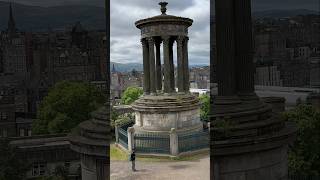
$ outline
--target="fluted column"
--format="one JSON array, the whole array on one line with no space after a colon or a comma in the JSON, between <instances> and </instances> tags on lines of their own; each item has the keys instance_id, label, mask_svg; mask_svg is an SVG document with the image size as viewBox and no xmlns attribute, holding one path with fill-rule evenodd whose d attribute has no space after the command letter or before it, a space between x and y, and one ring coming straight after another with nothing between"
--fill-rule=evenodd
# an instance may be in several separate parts
<instances>
[{"instance_id":1,"label":"fluted column","mask_svg":"<svg viewBox=\"0 0 320 180\"><path fill-rule=\"evenodd\" d=\"M173 54L173 48L174 40L170 39L169 48L170 65L170 87L172 92L175 92L175 76L174 69Z\"/></svg>"},{"instance_id":2,"label":"fluted column","mask_svg":"<svg viewBox=\"0 0 320 180\"><path fill-rule=\"evenodd\" d=\"M155 42L154 38L150 37L152 38L148 38L149 52L149 61L150 65L149 63L150 68L149 66L150 72L150 92L152 93L156 93L156 81L155 64L155 54L154 52Z\"/></svg>"},{"instance_id":3,"label":"fluted column","mask_svg":"<svg viewBox=\"0 0 320 180\"><path fill-rule=\"evenodd\" d=\"M184 68L184 47L183 45L184 37L180 36L177 39L177 80L178 92L184 92L185 90L185 85Z\"/></svg>"},{"instance_id":4,"label":"fluted column","mask_svg":"<svg viewBox=\"0 0 320 180\"><path fill-rule=\"evenodd\" d=\"M158 90L162 90L162 79L161 64L160 53L160 49L161 41L157 41L156 44L156 89Z\"/></svg>"},{"instance_id":5,"label":"fluted column","mask_svg":"<svg viewBox=\"0 0 320 180\"><path fill-rule=\"evenodd\" d=\"M188 54L188 42L189 38L187 37L185 37L184 40L183 48L184 48L183 66L184 72L184 90L185 92L189 92L190 87L189 76L189 71Z\"/></svg>"},{"instance_id":6,"label":"fluted column","mask_svg":"<svg viewBox=\"0 0 320 180\"><path fill-rule=\"evenodd\" d=\"M171 85L170 75L171 77L170 69L170 54L169 50L170 42L170 36L164 36L162 37L163 41L163 50L164 68L164 91L165 93L169 93L172 92Z\"/></svg>"},{"instance_id":7,"label":"fluted column","mask_svg":"<svg viewBox=\"0 0 320 180\"><path fill-rule=\"evenodd\" d=\"M221 0L216 2L216 24L220 24L216 26L216 59L217 71L218 93L219 96L232 96L236 95L236 89L235 60L234 54L235 50L235 38L234 19L233 0Z\"/></svg>"},{"instance_id":8,"label":"fluted column","mask_svg":"<svg viewBox=\"0 0 320 180\"><path fill-rule=\"evenodd\" d=\"M253 60L253 44L251 14L251 0L243 0L239 1L234 1L235 14L234 16L236 40L235 39L236 55L236 62L237 92L240 94L249 94L254 93L254 69L255 71Z\"/></svg>"},{"instance_id":9,"label":"fluted column","mask_svg":"<svg viewBox=\"0 0 320 180\"><path fill-rule=\"evenodd\" d=\"M149 57L149 49L148 44L146 39L141 39L141 41L143 49L143 62L144 78L144 92L145 94L149 94L150 92L150 74Z\"/></svg>"}]
</instances>

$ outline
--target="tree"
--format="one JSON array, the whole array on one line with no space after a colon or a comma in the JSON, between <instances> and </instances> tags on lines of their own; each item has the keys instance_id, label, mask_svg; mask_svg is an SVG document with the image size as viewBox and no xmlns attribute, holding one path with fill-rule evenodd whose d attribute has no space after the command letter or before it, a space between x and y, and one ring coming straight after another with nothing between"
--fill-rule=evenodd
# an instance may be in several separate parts
<instances>
[{"instance_id":1,"label":"tree","mask_svg":"<svg viewBox=\"0 0 320 180\"><path fill-rule=\"evenodd\" d=\"M41 104L37 113L37 119L33 122L32 126L32 130L34 134L41 134L64 133L68 133L71 129L75 127L81 122L90 118L90 113L98 108L103 105L105 101L105 97L102 92L95 87L95 86L88 83L80 82L63 81L58 83L51 89L49 91L48 95L46 96Z\"/></svg>"},{"instance_id":2,"label":"tree","mask_svg":"<svg viewBox=\"0 0 320 180\"><path fill-rule=\"evenodd\" d=\"M135 87L128 87L125 91L122 97L122 99L121 99L123 104L128 105L132 103L136 100L143 94L143 90L141 88Z\"/></svg>"},{"instance_id":3,"label":"tree","mask_svg":"<svg viewBox=\"0 0 320 180\"><path fill-rule=\"evenodd\" d=\"M28 165L29 164L17 157L17 153L15 148L10 147L9 142L7 139L0 139L0 180L19 180L24 179L26 173L28 169Z\"/></svg>"},{"instance_id":4,"label":"tree","mask_svg":"<svg viewBox=\"0 0 320 180\"><path fill-rule=\"evenodd\" d=\"M199 98L201 103L200 116L201 120L206 121L208 121L208 115L210 107L210 99L209 95L203 94L205 95L201 95Z\"/></svg>"},{"instance_id":5,"label":"tree","mask_svg":"<svg viewBox=\"0 0 320 180\"><path fill-rule=\"evenodd\" d=\"M320 112L313 107L308 105L300 104L302 105L297 106L294 110L284 113L284 119L288 121L292 121L296 123L297 127L298 127L297 138L293 146L290 150L288 158L289 162L289 167L290 173L299 175L310 176L320 176L320 135L319 131L320 127Z\"/></svg>"}]
</instances>

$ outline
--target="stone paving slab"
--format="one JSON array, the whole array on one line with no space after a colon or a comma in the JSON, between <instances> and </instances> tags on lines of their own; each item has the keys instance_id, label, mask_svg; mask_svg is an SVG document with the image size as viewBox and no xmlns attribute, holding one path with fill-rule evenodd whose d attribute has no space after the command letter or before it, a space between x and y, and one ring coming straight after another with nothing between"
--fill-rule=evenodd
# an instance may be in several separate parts
<instances>
[{"instance_id":1,"label":"stone paving slab","mask_svg":"<svg viewBox=\"0 0 320 180\"><path fill-rule=\"evenodd\" d=\"M161 162L136 161L136 167L137 171L132 173L131 169L131 162L127 161L111 161L111 180L210 180L210 160L209 156L201 158L200 160L188 161Z\"/></svg>"}]
</instances>

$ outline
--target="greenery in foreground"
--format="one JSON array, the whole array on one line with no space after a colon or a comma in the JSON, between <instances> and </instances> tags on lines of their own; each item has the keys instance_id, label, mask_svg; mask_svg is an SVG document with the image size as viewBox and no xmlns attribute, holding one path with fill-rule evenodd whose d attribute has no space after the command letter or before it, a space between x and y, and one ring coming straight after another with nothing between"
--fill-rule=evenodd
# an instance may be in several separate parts
<instances>
[{"instance_id":1,"label":"greenery in foreground","mask_svg":"<svg viewBox=\"0 0 320 180\"><path fill-rule=\"evenodd\" d=\"M131 104L139 98L143 93L143 89L138 87L128 87L123 94L122 98L121 100L122 104L129 105Z\"/></svg>"},{"instance_id":2,"label":"greenery in foreground","mask_svg":"<svg viewBox=\"0 0 320 180\"><path fill-rule=\"evenodd\" d=\"M70 132L72 128L76 127L81 122L89 119L91 112L102 106L105 101L105 97L102 92L93 85L83 82L61 81L56 84L53 88L49 90L48 96L46 96L40 105L39 109L37 113L37 119L33 122L32 126L32 130L33 134L47 134L62 133L66 133Z\"/></svg>"},{"instance_id":3,"label":"greenery in foreground","mask_svg":"<svg viewBox=\"0 0 320 180\"><path fill-rule=\"evenodd\" d=\"M210 108L210 96L206 94L202 95L199 98L201 103L202 103L200 111L200 119L204 121L209 121L208 116Z\"/></svg>"},{"instance_id":4,"label":"greenery in foreground","mask_svg":"<svg viewBox=\"0 0 320 180\"><path fill-rule=\"evenodd\" d=\"M293 110L284 113L285 120L292 121L296 123L298 128L297 138L293 146L290 150L288 157L288 165L290 173L298 175L311 176L320 176L320 116L320 112L313 107L308 105L301 104Z\"/></svg>"}]
</instances>

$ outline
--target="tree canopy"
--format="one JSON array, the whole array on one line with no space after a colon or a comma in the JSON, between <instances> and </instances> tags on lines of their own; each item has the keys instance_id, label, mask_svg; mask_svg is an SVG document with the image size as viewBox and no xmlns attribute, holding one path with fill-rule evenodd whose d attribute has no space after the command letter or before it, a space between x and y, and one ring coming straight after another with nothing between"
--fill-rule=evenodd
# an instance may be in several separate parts
<instances>
[{"instance_id":1,"label":"tree canopy","mask_svg":"<svg viewBox=\"0 0 320 180\"><path fill-rule=\"evenodd\" d=\"M43 134L64 133L68 133L71 129L75 127L81 122L90 118L90 113L98 108L103 105L105 101L105 97L103 93L93 85L83 82L61 81L55 85L52 89L50 89L48 94L43 100L38 110L37 115L37 119L33 122L32 126L32 130L33 134Z\"/></svg>"},{"instance_id":2,"label":"tree canopy","mask_svg":"<svg viewBox=\"0 0 320 180\"><path fill-rule=\"evenodd\" d=\"M313 107L308 105L301 104L293 110L284 113L285 120L292 121L296 123L298 128L297 137L293 147L290 150L288 158L289 162L289 169L292 174L304 175L313 176L320 176L320 130L319 132L320 126L320 112Z\"/></svg>"},{"instance_id":3,"label":"tree canopy","mask_svg":"<svg viewBox=\"0 0 320 180\"><path fill-rule=\"evenodd\" d=\"M121 99L123 104L128 105L132 103L136 100L143 94L143 90L141 88L137 87L128 87L123 94L122 99Z\"/></svg>"}]
</instances>

